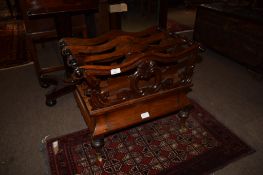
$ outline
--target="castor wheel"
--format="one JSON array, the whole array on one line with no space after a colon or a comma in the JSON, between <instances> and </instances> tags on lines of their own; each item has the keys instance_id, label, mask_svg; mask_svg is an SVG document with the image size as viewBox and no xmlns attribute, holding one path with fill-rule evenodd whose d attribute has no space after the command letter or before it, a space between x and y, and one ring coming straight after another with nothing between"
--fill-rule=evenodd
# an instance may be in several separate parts
<instances>
[{"instance_id":1,"label":"castor wheel","mask_svg":"<svg viewBox=\"0 0 263 175\"><path fill-rule=\"evenodd\" d=\"M50 107L54 106L55 104L56 106L56 99L47 99L46 101L46 105Z\"/></svg>"},{"instance_id":2,"label":"castor wheel","mask_svg":"<svg viewBox=\"0 0 263 175\"><path fill-rule=\"evenodd\" d=\"M201 52L205 52L206 50L206 48L202 45L199 46L199 51Z\"/></svg>"},{"instance_id":3,"label":"castor wheel","mask_svg":"<svg viewBox=\"0 0 263 175\"><path fill-rule=\"evenodd\" d=\"M44 81L40 80L40 86L43 88L47 88L51 85L50 84Z\"/></svg>"},{"instance_id":4,"label":"castor wheel","mask_svg":"<svg viewBox=\"0 0 263 175\"><path fill-rule=\"evenodd\" d=\"M102 148L104 145L104 139L102 138L98 138L96 139L92 139L92 140L91 144L94 149L95 147L98 162L101 163L103 162Z\"/></svg>"}]
</instances>

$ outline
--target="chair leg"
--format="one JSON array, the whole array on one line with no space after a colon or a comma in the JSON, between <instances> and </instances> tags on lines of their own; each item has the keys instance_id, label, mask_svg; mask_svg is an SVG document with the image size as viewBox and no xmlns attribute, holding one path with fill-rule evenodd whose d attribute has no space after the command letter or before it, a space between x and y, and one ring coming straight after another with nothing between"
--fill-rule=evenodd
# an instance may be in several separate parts
<instances>
[{"instance_id":1,"label":"chair leg","mask_svg":"<svg viewBox=\"0 0 263 175\"><path fill-rule=\"evenodd\" d=\"M72 85L67 85L59 89L56 89L50 93L46 95L46 105L50 107L54 106L56 104L56 100L57 98L72 92L75 90L76 86L76 84L70 84Z\"/></svg>"},{"instance_id":2,"label":"chair leg","mask_svg":"<svg viewBox=\"0 0 263 175\"><path fill-rule=\"evenodd\" d=\"M13 9L12 4L10 0L6 0L6 3L8 7L9 12L12 18L14 17Z\"/></svg>"},{"instance_id":3,"label":"chair leg","mask_svg":"<svg viewBox=\"0 0 263 175\"><path fill-rule=\"evenodd\" d=\"M101 162L102 162L102 149L104 145L104 139L103 137L99 137L101 138L92 139L92 143L91 141L92 146L96 151L98 161Z\"/></svg>"},{"instance_id":4,"label":"chair leg","mask_svg":"<svg viewBox=\"0 0 263 175\"><path fill-rule=\"evenodd\" d=\"M58 82L55 78L47 76L48 75L42 75L44 74L40 75L39 80L40 86L43 88L47 88L51 85L53 85L57 86Z\"/></svg>"}]
</instances>

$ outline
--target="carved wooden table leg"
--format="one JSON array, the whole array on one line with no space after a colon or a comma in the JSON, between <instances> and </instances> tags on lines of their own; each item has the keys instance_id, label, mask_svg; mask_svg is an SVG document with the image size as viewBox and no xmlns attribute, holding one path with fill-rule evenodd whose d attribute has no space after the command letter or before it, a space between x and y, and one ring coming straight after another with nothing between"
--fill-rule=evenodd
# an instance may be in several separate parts
<instances>
[{"instance_id":1,"label":"carved wooden table leg","mask_svg":"<svg viewBox=\"0 0 263 175\"><path fill-rule=\"evenodd\" d=\"M96 150L97 158L99 162L102 162L102 149L104 145L104 138L102 137L100 138L92 139L92 147Z\"/></svg>"}]
</instances>

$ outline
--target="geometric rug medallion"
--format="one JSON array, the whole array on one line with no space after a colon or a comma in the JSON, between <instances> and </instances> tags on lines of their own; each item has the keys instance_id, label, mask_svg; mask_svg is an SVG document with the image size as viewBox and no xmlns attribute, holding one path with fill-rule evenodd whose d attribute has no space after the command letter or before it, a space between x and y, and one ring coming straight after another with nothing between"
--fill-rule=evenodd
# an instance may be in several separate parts
<instances>
[{"instance_id":1,"label":"geometric rug medallion","mask_svg":"<svg viewBox=\"0 0 263 175\"><path fill-rule=\"evenodd\" d=\"M89 130L84 130L56 138L51 139L47 141L47 147L51 172L52 175L100 175L114 174L123 175L129 174L134 175L167 174L186 175L208 174L238 159L255 151L252 149L229 130L221 124L210 114L193 101L193 109L189 118L186 124L186 129L180 129L180 122L175 114L153 121L116 133L105 138L105 145L102 152L103 162L97 161L95 150L91 147ZM58 150L53 148L54 143L58 144Z\"/></svg>"}]
</instances>

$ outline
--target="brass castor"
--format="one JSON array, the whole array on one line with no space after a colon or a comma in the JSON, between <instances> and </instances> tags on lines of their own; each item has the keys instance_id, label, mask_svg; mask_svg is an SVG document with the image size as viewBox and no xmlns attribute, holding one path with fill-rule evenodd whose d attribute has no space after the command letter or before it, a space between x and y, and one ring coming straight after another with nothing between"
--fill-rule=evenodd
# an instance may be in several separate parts
<instances>
[{"instance_id":1,"label":"brass castor","mask_svg":"<svg viewBox=\"0 0 263 175\"><path fill-rule=\"evenodd\" d=\"M97 156L97 160L101 163L103 161L102 154L102 149L104 145L104 140L103 138L99 138L97 139L92 139L91 146L92 144L92 146L96 151Z\"/></svg>"},{"instance_id":2,"label":"brass castor","mask_svg":"<svg viewBox=\"0 0 263 175\"><path fill-rule=\"evenodd\" d=\"M180 127L179 131L182 133L187 131L186 122L186 121L189 117L189 109L185 109L187 108L180 110L178 114L178 116L180 120Z\"/></svg>"}]
</instances>

